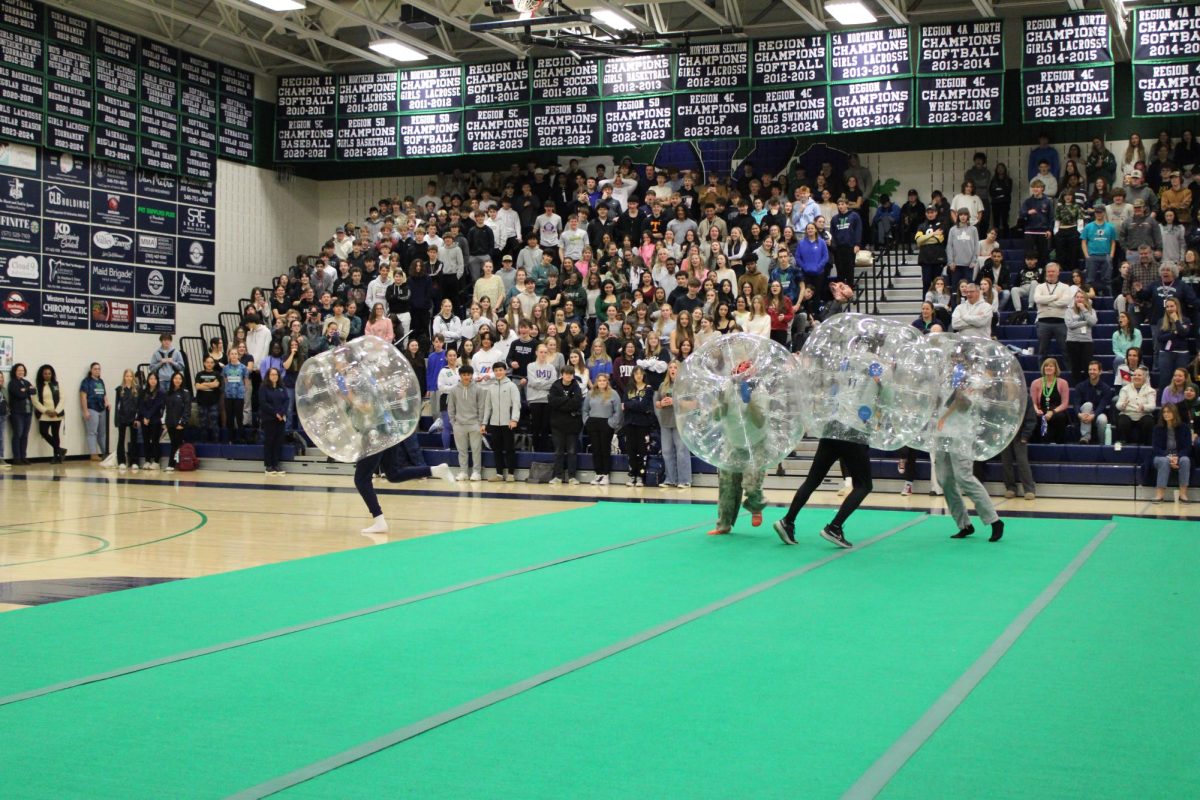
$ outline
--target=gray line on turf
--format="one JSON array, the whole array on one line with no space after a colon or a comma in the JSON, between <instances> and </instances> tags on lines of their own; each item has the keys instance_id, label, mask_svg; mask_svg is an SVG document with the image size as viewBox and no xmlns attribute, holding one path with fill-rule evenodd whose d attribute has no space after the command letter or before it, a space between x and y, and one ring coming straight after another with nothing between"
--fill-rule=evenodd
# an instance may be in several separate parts
<instances>
[{"instance_id":1,"label":"gray line on turf","mask_svg":"<svg viewBox=\"0 0 1200 800\"><path fill-rule=\"evenodd\" d=\"M663 538L704 526L709 522L702 522L664 532L491 575L392 601L258 634L162 657L148 661L5 696L0 696L0 707L62 691L244 646L416 603L520 575Z\"/></svg>"},{"instance_id":2,"label":"gray line on turf","mask_svg":"<svg viewBox=\"0 0 1200 800\"><path fill-rule=\"evenodd\" d=\"M634 647L805 574L874 544L928 519L927 513L921 515L874 537L851 549L842 549L831 555L757 584L603 648L399 729L229 796L228 800L254 800L272 795L418 736L431 730L496 704Z\"/></svg>"},{"instance_id":3,"label":"gray line on turf","mask_svg":"<svg viewBox=\"0 0 1200 800\"><path fill-rule=\"evenodd\" d=\"M959 707L1009 650L1022 634L1070 581L1117 526L1115 521L1104 526L1058 575L1008 626L980 657L945 691L921 717L874 762L842 796L842 800L868 800L877 796L906 763Z\"/></svg>"}]
</instances>

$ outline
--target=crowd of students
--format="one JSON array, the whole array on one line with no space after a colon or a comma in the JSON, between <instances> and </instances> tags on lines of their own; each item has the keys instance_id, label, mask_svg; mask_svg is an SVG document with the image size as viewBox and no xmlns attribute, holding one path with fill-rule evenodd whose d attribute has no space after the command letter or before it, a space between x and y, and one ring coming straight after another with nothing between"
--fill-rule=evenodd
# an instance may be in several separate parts
<instances>
[{"instance_id":1,"label":"crowd of students","mask_svg":"<svg viewBox=\"0 0 1200 800\"><path fill-rule=\"evenodd\" d=\"M294 380L306 359L361 335L371 334L396 343L415 368L447 448L456 439L462 479L483 478L478 455L484 439L497 455L497 480L513 480L515 443L527 436L533 449L556 452L555 480L574 481L576 448L584 431L600 483L607 480L614 443L630 456L630 484L644 483L647 451L663 450L667 485L690 485L690 460L673 427L671 366L711 338L737 330L763 335L797 351L815 324L853 304L856 265L867 249L894 244L916 249L927 292L917 327L994 334L1001 309L1037 309L1038 352L1048 357L1056 344L1078 390L1092 359L1093 297L1115 291L1122 321L1117 382L1132 385L1140 360L1140 324L1151 325L1160 386L1180 367L1194 384L1197 263L1195 141L1189 130L1176 143L1165 133L1154 143L1150 163L1136 135L1120 158L1095 139L1086 157L1076 145L1062 153L1043 139L1028 157L1028 198L1002 163L990 168L981 152L952 197L936 190L926 205L914 190L903 205L872 195L873 178L854 156L840 175L826 162L811 178L802 165L778 176L747 163L729 178L622 161L613 168L527 164L489 177L457 170L430 184L422 197L382 198L359 220L348 220L314 257L301 257L267 289L255 290L230 343L216 338L186 386L182 357L167 336L149 361L152 378L105 398L97 367L80 388L85 425L113 411L122 467L141 466L129 447L154 435L160 418L175 451L191 422L201 439L267 442L266 471L280 472L278 447L296 432ZM47 390L38 370L38 428L61 459L55 413L62 392ZM1096 417L1116 418L1120 436L1146 437L1137 408L1110 408L1089 396ZM1069 398L1055 375L1046 399L1031 395L1038 418L1053 420ZM12 409L15 460L21 463L29 425ZM1024 238L1026 259L1008 264L1002 244L1014 235ZM1039 430L1034 438L1065 435L1056 421ZM89 446L103 434L89 426Z\"/></svg>"}]
</instances>

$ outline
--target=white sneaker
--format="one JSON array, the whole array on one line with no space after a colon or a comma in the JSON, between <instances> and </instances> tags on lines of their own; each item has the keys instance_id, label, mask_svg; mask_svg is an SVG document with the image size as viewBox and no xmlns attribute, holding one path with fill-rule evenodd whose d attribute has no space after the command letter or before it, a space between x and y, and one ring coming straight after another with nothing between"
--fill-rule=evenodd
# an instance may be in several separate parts
<instances>
[{"instance_id":1,"label":"white sneaker","mask_svg":"<svg viewBox=\"0 0 1200 800\"><path fill-rule=\"evenodd\" d=\"M263 473L268 476L272 476L276 474L277 473L273 470L267 469Z\"/></svg>"},{"instance_id":2,"label":"white sneaker","mask_svg":"<svg viewBox=\"0 0 1200 800\"><path fill-rule=\"evenodd\" d=\"M381 533L387 533L389 529L387 521L383 515L380 515L374 518L372 524L366 528L362 529L362 533L366 534Z\"/></svg>"},{"instance_id":3,"label":"white sneaker","mask_svg":"<svg viewBox=\"0 0 1200 800\"><path fill-rule=\"evenodd\" d=\"M274 470L274 474L278 476L284 476L287 474L284 470L280 469Z\"/></svg>"},{"instance_id":4,"label":"white sneaker","mask_svg":"<svg viewBox=\"0 0 1200 800\"><path fill-rule=\"evenodd\" d=\"M635 486L640 487L644 487L645 485L644 480L640 478L636 479L635 480Z\"/></svg>"},{"instance_id":5,"label":"white sneaker","mask_svg":"<svg viewBox=\"0 0 1200 800\"><path fill-rule=\"evenodd\" d=\"M130 466L130 470L133 472L138 472L140 468L138 464L134 464Z\"/></svg>"},{"instance_id":6,"label":"white sneaker","mask_svg":"<svg viewBox=\"0 0 1200 800\"><path fill-rule=\"evenodd\" d=\"M167 465L164 469L163 471L168 472L173 472L175 471L175 467L170 465Z\"/></svg>"},{"instance_id":7,"label":"white sneaker","mask_svg":"<svg viewBox=\"0 0 1200 800\"><path fill-rule=\"evenodd\" d=\"M849 478L845 478L842 487L838 490L837 494L839 497L847 495L852 489L852 480Z\"/></svg>"},{"instance_id":8,"label":"white sneaker","mask_svg":"<svg viewBox=\"0 0 1200 800\"><path fill-rule=\"evenodd\" d=\"M658 488L662 489L671 488L677 485L671 482L664 481L660 483Z\"/></svg>"},{"instance_id":9,"label":"white sneaker","mask_svg":"<svg viewBox=\"0 0 1200 800\"><path fill-rule=\"evenodd\" d=\"M123 472L127 470L128 469L127 465L123 464L119 464L118 466L118 470L119 472Z\"/></svg>"},{"instance_id":10,"label":"white sneaker","mask_svg":"<svg viewBox=\"0 0 1200 800\"><path fill-rule=\"evenodd\" d=\"M505 478L506 482L515 482L515 475L510 473Z\"/></svg>"},{"instance_id":11,"label":"white sneaker","mask_svg":"<svg viewBox=\"0 0 1200 800\"><path fill-rule=\"evenodd\" d=\"M468 476L465 471L459 471L455 476L456 481L468 481Z\"/></svg>"},{"instance_id":12,"label":"white sneaker","mask_svg":"<svg viewBox=\"0 0 1200 800\"><path fill-rule=\"evenodd\" d=\"M567 483L570 485L579 485L580 481L576 478L572 477L568 479Z\"/></svg>"},{"instance_id":13,"label":"white sneaker","mask_svg":"<svg viewBox=\"0 0 1200 800\"><path fill-rule=\"evenodd\" d=\"M470 474L469 481L481 481L482 479L481 473L479 471L475 471Z\"/></svg>"},{"instance_id":14,"label":"white sneaker","mask_svg":"<svg viewBox=\"0 0 1200 800\"><path fill-rule=\"evenodd\" d=\"M599 485L609 485L609 475L600 475L595 482Z\"/></svg>"},{"instance_id":15,"label":"white sneaker","mask_svg":"<svg viewBox=\"0 0 1200 800\"><path fill-rule=\"evenodd\" d=\"M638 483L637 479L631 476L626 482L626 486L631 487L637 487Z\"/></svg>"},{"instance_id":16,"label":"white sneaker","mask_svg":"<svg viewBox=\"0 0 1200 800\"><path fill-rule=\"evenodd\" d=\"M561 479L557 477L553 477L548 481L548 485L558 485L562 483Z\"/></svg>"},{"instance_id":17,"label":"white sneaker","mask_svg":"<svg viewBox=\"0 0 1200 800\"><path fill-rule=\"evenodd\" d=\"M431 475L434 477L440 478L454 484L456 480L449 465L444 463L442 464L437 464L430 468Z\"/></svg>"},{"instance_id":18,"label":"white sneaker","mask_svg":"<svg viewBox=\"0 0 1200 800\"><path fill-rule=\"evenodd\" d=\"M904 486L900 493L901 495L906 497L912 495L912 491L913 487L911 482L906 481Z\"/></svg>"},{"instance_id":19,"label":"white sneaker","mask_svg":"<svg viewBox=\"0 0 1200 800\"><path fill-rule=\"evenodd\" d=\"M152 462L146 466L146 469L154 471L160 470L160 464L157 462Z\"/></svg>"},{"instance_id":20,"label":"white sneaker","mask_svg":"<svg viewBox=\"0 0 1200 800\"><path fill-rule=\"evenodd\" d=\"M691 488L691 483L681 483L676 487L681 490L686 490Z\"/></svg>"}]
</instances>

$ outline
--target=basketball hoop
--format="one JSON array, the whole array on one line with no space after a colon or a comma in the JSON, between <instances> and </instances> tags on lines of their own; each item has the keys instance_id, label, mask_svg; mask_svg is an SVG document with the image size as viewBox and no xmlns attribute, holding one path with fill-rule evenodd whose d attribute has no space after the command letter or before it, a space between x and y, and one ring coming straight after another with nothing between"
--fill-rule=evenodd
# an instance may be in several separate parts
<instances>
[{"instance_id":1,"label":"basketball hoop","mask_svg":"<svg viewBox=\"0 0 1200 800\"><path fill-rule=\"evenodd\" d=\"M530 19L542 4L544 0L512 0L512 5L519 13L519 19Z\"/></svg>"}]
</instances>

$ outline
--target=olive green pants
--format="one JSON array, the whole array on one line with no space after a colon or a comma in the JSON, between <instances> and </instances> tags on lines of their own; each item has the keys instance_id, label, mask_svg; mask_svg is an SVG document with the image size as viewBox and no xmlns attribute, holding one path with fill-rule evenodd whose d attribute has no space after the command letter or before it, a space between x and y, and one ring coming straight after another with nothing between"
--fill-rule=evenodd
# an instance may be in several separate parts
<instances>
[{"instance_id":1,"label":"olive green pants","mask_svg":"<svg viewBox=\"0 0 1200 800\"><path fill-rule=\"evenodd\" d=\"M717 473L719 477L718 513L716 529L724 532L731 530L736 521L741 506L752 513L760 512L766 504L762 489L763 482L765 478L765 471L757 471L746 473L721 470Z\"/></svg>"}]
</instances>

